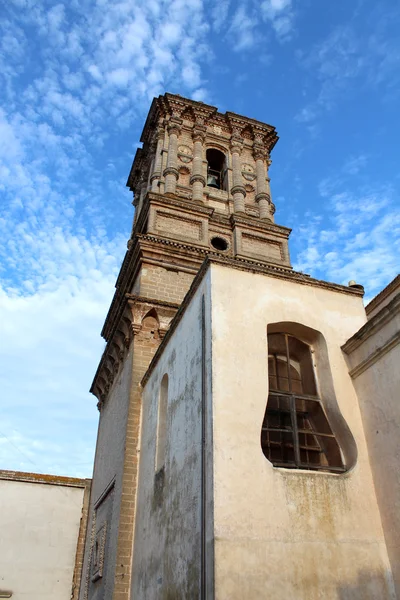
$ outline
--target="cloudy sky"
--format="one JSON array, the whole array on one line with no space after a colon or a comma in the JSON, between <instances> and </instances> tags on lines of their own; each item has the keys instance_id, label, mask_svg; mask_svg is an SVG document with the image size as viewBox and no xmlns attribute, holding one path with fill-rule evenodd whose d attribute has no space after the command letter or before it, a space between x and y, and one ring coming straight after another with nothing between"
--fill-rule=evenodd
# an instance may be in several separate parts
<instances>
[{"instance_id":1,"label":"cloudy sky","mask_svg":"<svg viewBox=\"0 0 400 600\"><path fill-rule=\"evenodd\" d=\"M400 132L400 4L389 0L174 0L3 0L0 4L0 384L0 468L85 476L91 475L98 416L95 399L88 390L104 345L100 333L129 235L133 213L132 196L124 186L152 97L167 90L275 125L281 138L272 155L271 183L279 223L293 228L291 251L293 266L319 278L346 284L350 278L365 285L367 299L372 297L398 273L400 214L399 146Z\"/></svg>"}]
</instances>

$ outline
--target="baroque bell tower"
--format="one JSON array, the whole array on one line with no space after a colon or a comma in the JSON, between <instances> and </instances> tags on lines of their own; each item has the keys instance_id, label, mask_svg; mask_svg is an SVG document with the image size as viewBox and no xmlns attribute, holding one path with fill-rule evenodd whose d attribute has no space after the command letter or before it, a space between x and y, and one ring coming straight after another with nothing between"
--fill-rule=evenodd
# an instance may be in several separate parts
<instances>
[{"instance_id":1,"label":"baroque bell tower","mask_svg":"<svg viewBox=\"0 0 400 600\"><path fill-rule=\"evenodd\" d=\"M80 600L126 600L130 598L132 565L135 560L134 536L141 413L141 380L203 261L210 255L237 262L251 269L251 265L267 265L271 270L281 273L292 272L288 249L289 229L275 224L269 177L270 154L278 139L275 127L229 112L221 115L215 107L167 93L153 100L141 137L142 147L137 150L127 184L134 194L135 217L127 251L116 284L116 290L102 332L106 345L90 391L97 397L100 416Z\"/></svg>"}]
</instances>

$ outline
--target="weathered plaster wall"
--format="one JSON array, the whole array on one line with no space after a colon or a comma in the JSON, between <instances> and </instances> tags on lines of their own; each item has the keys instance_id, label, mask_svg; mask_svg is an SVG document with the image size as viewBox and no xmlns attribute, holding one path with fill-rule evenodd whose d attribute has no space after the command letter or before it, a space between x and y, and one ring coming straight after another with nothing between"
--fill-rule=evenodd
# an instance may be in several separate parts
<instances>
[{"instance_id":1,"label":"weathered plaster wall","mask_svg":"<svg viewBox=\"0 0 400 600\"><path fill-rule=\"evenodd\" d=\"M201 543L200 530L201 508L201 417L202 395L202 348L201 297L206 286L203 282L173 334L167 342L160 358L143 390L141 448L135 537L133 563L132 598L142 599L195 600L199 597L200 581L200 553ZM168 394L165 463L164 469L156 473L155 469L157 434L158 403L161 380L166 373L169 379ZM209 516L208 527L208 556L211 557L212 537L212 526ZM207 361L209 370L210 353L208 341ZM208 474L208 485L211 485L211 469ZM210 514L210 494L208 494L208 514ZM206 328L210 331L209 319ZM208 386L212 382L208 376ZM206 305L210 304L207 296Z\"/></svg>"},{"instance_id":2,"label":"weathered plaster wall","mask_svg":"<svg viewBox=\"0 0 400 600\"><path fill-rule=\"evenodd\" d=\"M353 296L257 274L211 265L213 344L213 392L215 563L216 599L268 598L301 600L338 599L377 600L395 598L386 547L373 482L359 406L341 346L366 320L361 299ZM325 340L334 396L327 399L328 404L337 403L356 441L359 456L354 469L343 475L327 474L274 468L263 455L260 444L260 432L268 395L267 350L267 325L275 322L296 322L319 331ZM317 369L325 377L327 364L319 364L316 355Z\"/></svg>"},{"instance_id":3,"label":"weathered plaster wall","mask_svg":"<svg viewBox=\"0 0 400 600\"><path fill-rule=\"evenodd\" d=\"M80 595L81 600L87 597L90 599L104 593L104 598L111 598L113 588L117 542L122 474L122 470L124 455L126 424L132 375L133 345L130 350L118 375L114 381L113 386L102 409L98 432L89 516L89 521L81 588ZM95 585L91 584L89 569L91 534L95 506L104 492L109 486L115 480L112 503L110 503L112 514L108 527L104 573L102 578Z\"/></svg>"},{"instance_id":4,"label":"weathered plaster wall","mask_svg":"<svg viewBox=\"0 0 400 600\"><path fill-rule=\"evenodd\" d=\"M374 317L345 345L356 391L359 398L378 501L380 507L385 536L395 581L397 594L400 598L400 443L399 439L400 419L400 293L395 297L390 297L386 307L374 313Z\"/></svg>"},{"instance_id":5,"label":"weathered plaster wall","mask_svg":"<svg viewBox=\"0 0 400 600\"><path fill-rule=\"evenodd\" d=\"M11 591L13 600L70 600L84 490L84 486L79 487L45 483L0 479L0 522L1 540L0 563L0 591Z\"/></svg>"}]
</instances>

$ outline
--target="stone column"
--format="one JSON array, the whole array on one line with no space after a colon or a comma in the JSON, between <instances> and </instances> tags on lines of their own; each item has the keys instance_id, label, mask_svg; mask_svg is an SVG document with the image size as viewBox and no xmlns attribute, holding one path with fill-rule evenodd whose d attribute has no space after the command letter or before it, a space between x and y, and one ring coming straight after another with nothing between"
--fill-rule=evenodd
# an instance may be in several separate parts
<instances>
[{"instance_id":1,"label":"stone column","mask_svg":"<svg viewBox=\"0 0 400 600\"><path fill-rule=\"evenodd\" d=\"M176 191L176 184L179 176L179 172L177 166L177 155L178 137L180 133L180 124L175 121L170 121L168 126L169 140L167 164L163 174L165 178L165 193L174 194Z\"/></svg>"},{"instance_id":2,"label":"stone column","mask_svg":"<svg viewBox=\"0 0 400 600\"><path fill-rule=\"evenodd\" d=\"M264 148L255 146L253 152L256 163L256 183L257 187L255 200L259 204L260 218L263 219L273 221L274 208L272 203L271 198L268 174L265 164L265 153ZM267 164L270 162L267 158Z\"/></svg>"},{"instance_id":3,"label":"stone column","mask_svg":"<svg viewBox=\"0 0 400 600\"><path fill-rule=\"evenodd\" d=\"M138 187L140 191L140 194L137 209L137 216L139 217L141 211L143 206L143 202L147 191L147 183L142 177Z\"/></svg>"},{"instance_id":4,"label":"stone column","mask_svg":"<svg viewBox=\"0 0 400 600\"><path fill-rule=\"evenodd\" d=\"M153 166L153 170L152 174L150 178L151 188L152 192L158 192L159 190L158 184L161 177L162 159L162 152L165 132L164 128L160 127L157 131L157 138L155 154Z\"/></svg>"},{"instance_id":5,"label":"stone column","mask_svg":"<svg viewBox=\"0 0 400 600\"><path fill-rule=\"evenodd\" d=\"M245 213L245 201L246 191L242 181L241 164L240 156L243 145L243 140L238 136L232 136L231 144L233 185L231 189L231 193L233 197L234 205L234 213Z\"/></svg>"},{"instance_id":6,"label":"stone column","mask_svg":"<svg viewBox=\"0 0 400 600\"><path fill-rule=\"evenodd\" d=\"M203 200L203 190L206 183L203 173L203 147L206 131L206 126L198 126L194 128L192 136L194 141L192 175L190 179L190 183L192 186L192 200L202 202Z\"/></svg>"}]
</instances>

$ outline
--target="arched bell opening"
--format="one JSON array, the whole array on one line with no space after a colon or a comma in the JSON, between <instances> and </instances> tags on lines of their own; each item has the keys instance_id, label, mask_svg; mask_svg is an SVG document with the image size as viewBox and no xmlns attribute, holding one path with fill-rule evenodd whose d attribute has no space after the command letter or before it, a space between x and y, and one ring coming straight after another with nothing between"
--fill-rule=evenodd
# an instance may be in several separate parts
<instances>
[{"instance_id":1,"label":"arched bell opening","mask_svg":"<svg viewBox=\"0 0 400 600\"><path fill-rule=\"evenodd\" d=\"M206 152L207 166L207 186L217 189L223 190L227 190L226 179L226 157L224 153L217 149L213 148L209 148Z\"/></svg>"}]
</instances>

